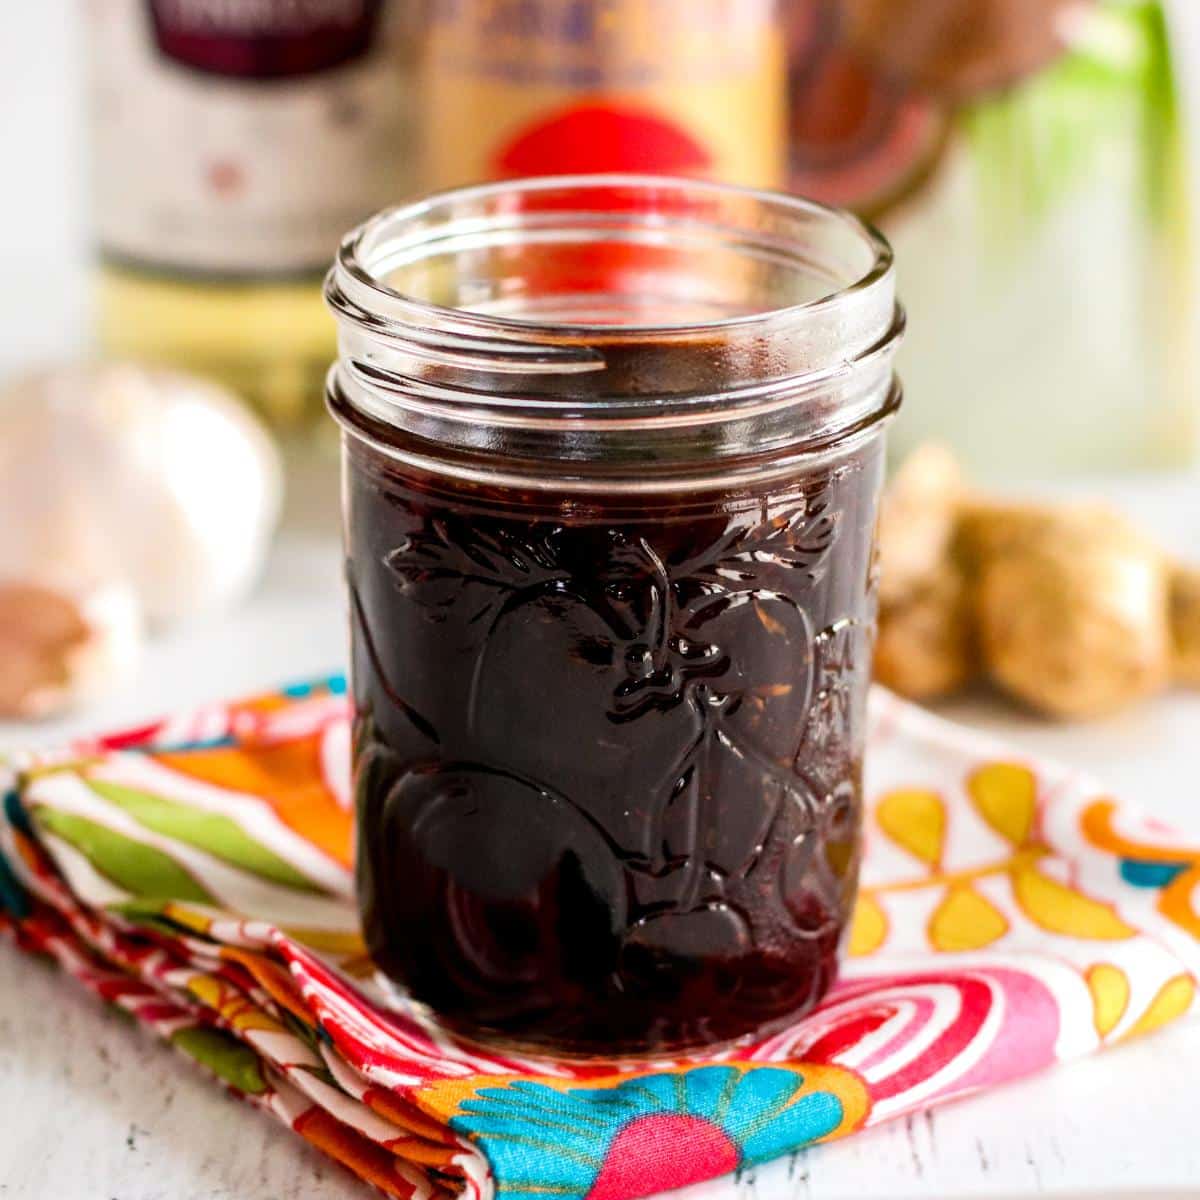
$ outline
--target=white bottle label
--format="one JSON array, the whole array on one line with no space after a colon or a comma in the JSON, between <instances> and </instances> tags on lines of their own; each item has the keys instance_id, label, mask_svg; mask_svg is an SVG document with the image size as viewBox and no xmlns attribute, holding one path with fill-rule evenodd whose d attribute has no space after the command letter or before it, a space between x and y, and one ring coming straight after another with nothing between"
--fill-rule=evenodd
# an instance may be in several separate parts
<instances>
[{"instance_id":1,"label":"white bottle label","mask_svg":"<svg viewBox=\"0 0 1200 1200\"><path fill-rule=\"evenodd\" d=\"M410 20L403 0L92 0L89 6L96 225L102 251L113 258L156 269L234 277L296 274L317 271L332 261L340 236L371 213L403 198L410 189L414 108Z\"/></svg>"}]
</instances>

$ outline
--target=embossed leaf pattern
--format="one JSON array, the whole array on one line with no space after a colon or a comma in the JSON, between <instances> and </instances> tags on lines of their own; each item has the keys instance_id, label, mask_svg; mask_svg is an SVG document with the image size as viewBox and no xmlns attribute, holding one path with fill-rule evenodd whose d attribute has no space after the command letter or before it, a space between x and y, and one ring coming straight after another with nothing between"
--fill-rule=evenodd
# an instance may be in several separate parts
<instances>
[{"instance_id":1,"label":"embossed leaf pattern","mask_svg":"<svg viewBox=\"0 0 1200 1200\"><path fill-rule=\"evenodd\" d=\"M935 868L940 865L943 849L946 819L944 803L940 795L932 791L916 789L891 791L880 801L876 810L876 819L880 827L890 840L913 855L929 867Z\"/></svg>"},{"instance_id":2,"label":"embossed leaf pattern","mask_svg":"<svg viewBox=\"0 0 1200 1200\"><path fill-rule=\"evenodd\" d=\"M992 903L975 888L965 884L951 887L931 918L928 929L929 940L935 949L945 952L965 952L983 949L1004 936L1009 927L1007 919Z\"/></svg>"},{"instance_id":3,"label":"embossed leaf pattern","mask_svg":"<svg viewBox=\"0 0 1200 1200\"><path fill-rule=\"evenodd\" d=\"M807 602L807 591L822 577L839 530L839 501L827 490L810 488L784 501L736 509L718 521L653 520L635 525L497 519L406 513L406 533L383 558L388 588L373 603L382 614L397 600L417 604L445 637L459 641L470 681L463 740L493 774L473 777L493 810L499 778L518 778L538 794L554 795L584 820L627 795L637 803L613 824L613 847L593 851L633 899L620 921L616 971L632 976L671 956L690 960L702 945L727 944L731 958L757 937L789 938L806 955L819 933L833 943L842 916L858 803L856 757L846 748L850 703L840 691L830 699L829 770L809 775L795 761L811 705L818 636L811 614L819 611L834 631L851 628L866 615L855 593ZM370 604L357 603L358 635L391 702L414 726L413 711L432 729L455 728L456 717L436 711L444 696L422 680L407 686L426 693L413 697L379 665L390 656L371 628ZM614 746L611 800L580 780L580 753L571 741ZM861 687L867 648L848 633L837 643L841 688ZM528 755L513 730L548 722L571 732L557 748ZM531 653L562 665L553 687L526 688ZM441 774L432 793L408 804L441 805ZM729 796L737 799L735 814L714 815ZM550 934L546 954L565 954ZM455 955L456 927L442 940ZM813 853L828 835L829 853Z\"/></svg>"},{"instance_id":4,"label":"embossed leaf pattern","mask_svg":"<svg viewBox=\"0 0 1200 1200\"><path fill-rule=\"evenodd\" d=\"M550 529L543 537L523 541L507 536L495 535L475 525L434 519L424 529L410 533L386 558L389 568L405 584L448 582L458 585L469 582L508 589L542 579L565 574L558 566Z\"/></svg>"},{"instance_id":5,"label":"embossed leaf pattern","mask_svg":"<svg viewBox=\"0 0 1200 1200\"><path fill-rule=\"evenodd\" d=\"M1028 842L1032 833L1036 814L1037 782L1033 772L1026 767L1018 764L998 762L988 764L973 772L968 778L967 789L975 808L991 828L1017 849Z\"/></svg>"},{"instance_id":6,"label":"embossed leaf pattern","mask_svg":"<svg viewBox=\"0 0 1200 1200\"><path fill-rule=\"evenodd\" d=\"M756 565L772 564L807 571L811 583L820 578L827 555L837 539L839 513L831 510L827 498L818 496L794 510L765 520L758 525L734 529L700 561L685 564L682 572L694 578L716 582L727 588L731 581L753 582L756 577Z\"/></svg>"}]
</instances>

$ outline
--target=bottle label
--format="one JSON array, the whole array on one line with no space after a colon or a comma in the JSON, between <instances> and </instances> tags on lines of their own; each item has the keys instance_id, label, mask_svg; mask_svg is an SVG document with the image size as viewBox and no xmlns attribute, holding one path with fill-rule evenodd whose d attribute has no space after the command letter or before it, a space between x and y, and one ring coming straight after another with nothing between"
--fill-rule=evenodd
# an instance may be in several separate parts
<instances>
[{"instance_id":1,"label":"bottle label","mask_svg":"<svg viewBox=\"0 0 1200 1200\"><path fill-rule=\"evenodd\" d=\"M785 162L786 53L775 0L431 0L428 87L422 110L427 166L432 183L443 186L487 178L597 170L670 172L763 186L780 184Z\"/></svg>"},{"instance_id":2,"label":"bottle label","mask_svg":"<svg viewBox=\"0 0 1200 1200\"><path fill-rule=\"evenodd\" d=\"M411 188L413 96L412 33L405 5L394 0L93 0L89 10L96 225L101 248L107 255L158 270L247 278L314 272L330 263L343 234L374 211L402 198Z\"/></svg>"}]
</instances>

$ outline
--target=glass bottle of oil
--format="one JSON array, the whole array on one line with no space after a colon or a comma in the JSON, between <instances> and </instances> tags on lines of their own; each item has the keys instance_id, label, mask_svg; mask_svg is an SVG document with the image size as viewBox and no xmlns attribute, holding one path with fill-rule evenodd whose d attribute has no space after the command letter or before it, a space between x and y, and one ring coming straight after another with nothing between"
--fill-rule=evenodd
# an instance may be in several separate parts
<instances>
[{"instance_id":1,"label":"glass bottle of oil","mask_svg":"<svg viewBox=\"0 0 1200 1200\"><path fill-rule=\"evenodd\" d=\"M412 99L410 54L415 5L402 0L91 0L89 15L95 230L99 253L98 337L104 354L169 363L218 378L250 400L278 427L296 430L321 412L321 378L335 354L335 333L321 302L320 281L342 234L374 210L403 198L410 185Z\"/></svg>"}]
</instances>

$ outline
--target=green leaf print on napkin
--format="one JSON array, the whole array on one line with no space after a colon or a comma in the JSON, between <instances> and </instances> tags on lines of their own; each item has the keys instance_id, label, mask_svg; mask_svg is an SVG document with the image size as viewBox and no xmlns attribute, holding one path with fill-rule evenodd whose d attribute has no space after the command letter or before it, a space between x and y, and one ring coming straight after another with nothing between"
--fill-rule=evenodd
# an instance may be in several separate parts
<instances>
[{"instance_id":1,"label":"green leaf print on napkin","mask_svg":"<svg viewBox=\"0 0 1200 1200\"><path fill-rule=\"evenodd\" d=\"M208 812L127 786L89 777L86 782L97 795L120 808L140 824L152 831L202 850L227 863L289 888L321 894L321 889L296 869L252 837L234 820L222 814Z\"/></svg>"},{"instance_id":2,"label":"green leaf print on napkin","mask_svg":"<svg viewBox=\"0 0 1200 1200\"><path fill-rule=\"evenodd\" d=\"M178 1031L169 1038L175 1046L215 1074L223 1081L244 1094L261 1094L267 1090L267 1084L263 1076L258 1055L231 1035L215 1029L198 1027L190 1027Z\"/></svg>"},{"instance_id":3,"label":"green leaf print on napkin","mask_svg":"<svg viewBox=\"0 0 1200 1200\"><path fill-rule=\"evenodd\" d=\"M215 903L214 899L179 863L158 849L128 837L90 819L44 805L32 807L31 817L37 827L62 839L86 857L94 869L121 888L135 896L195 902L210 905Z\"/></svg>"}]
</instances>

